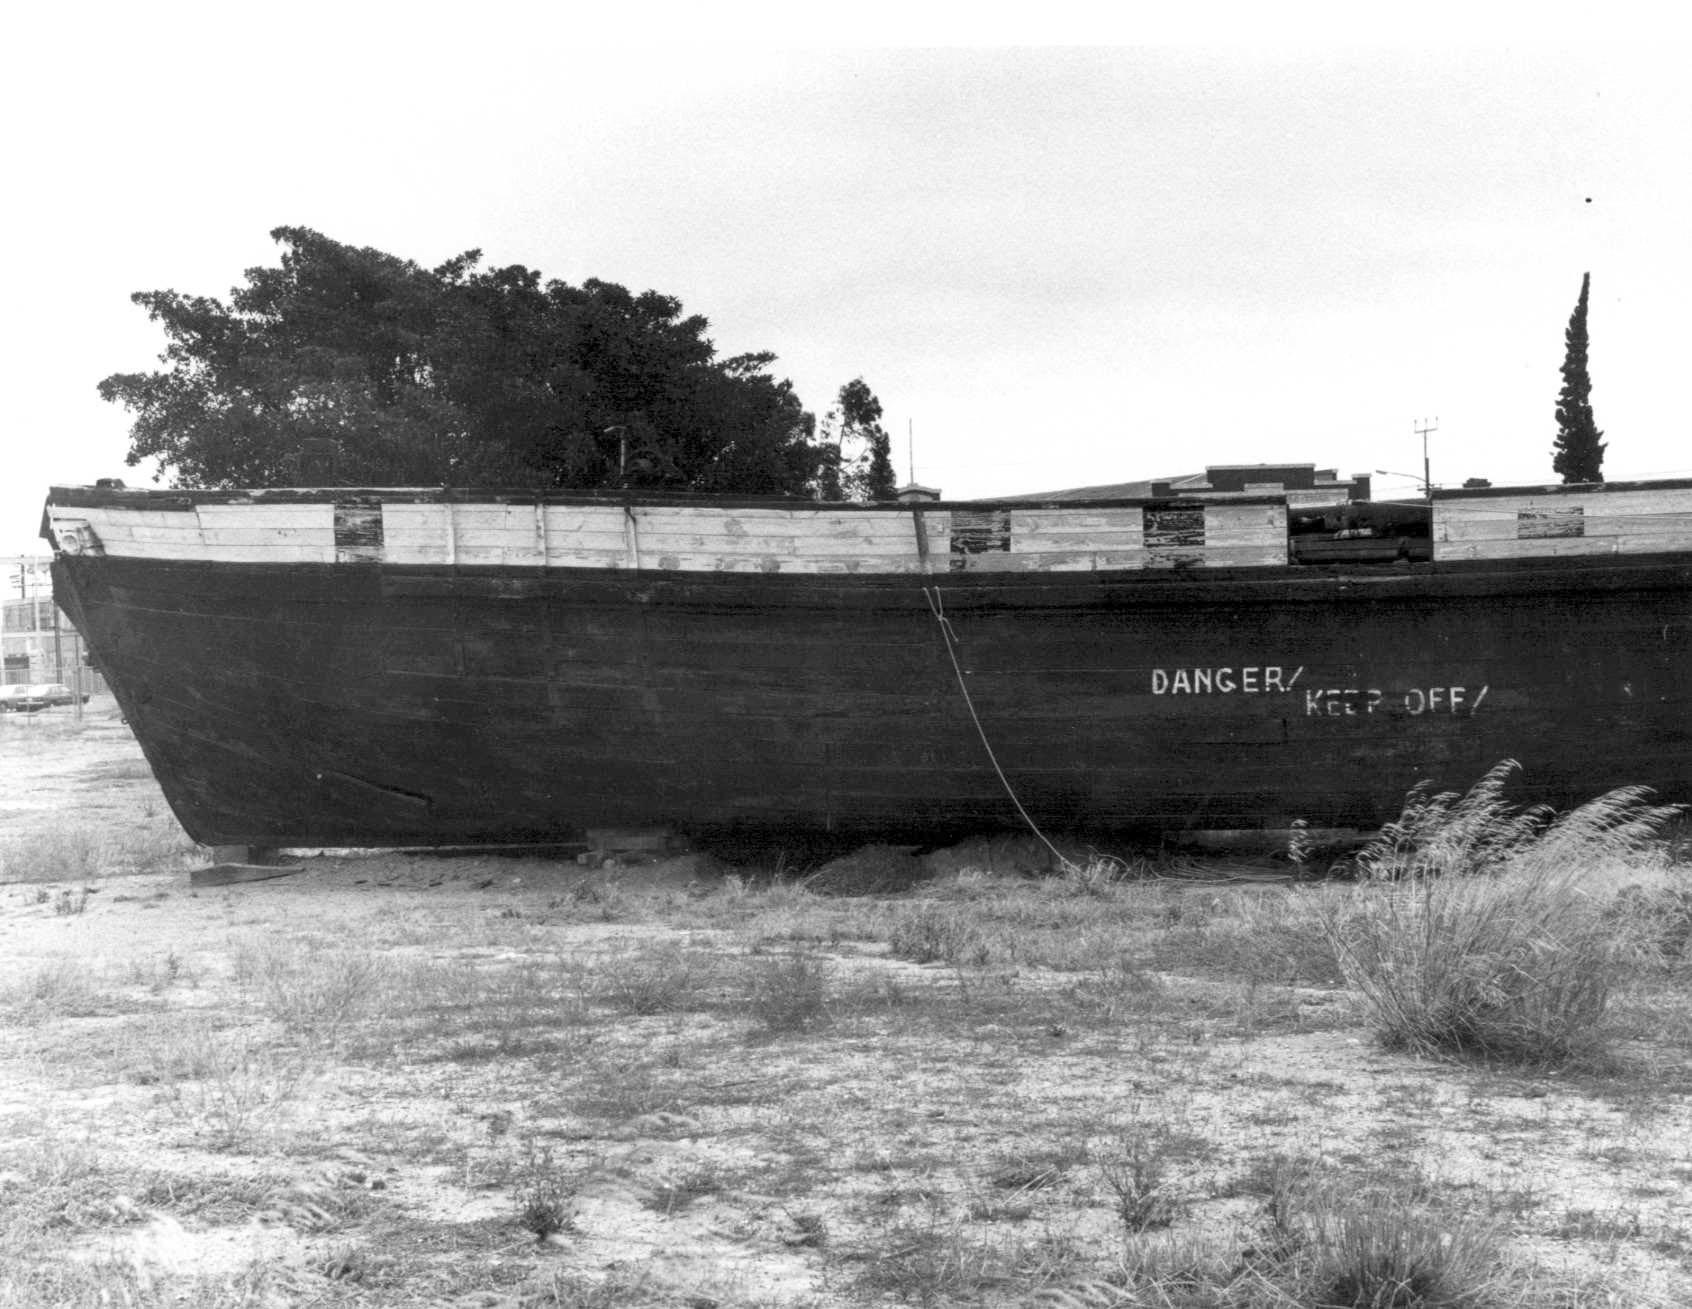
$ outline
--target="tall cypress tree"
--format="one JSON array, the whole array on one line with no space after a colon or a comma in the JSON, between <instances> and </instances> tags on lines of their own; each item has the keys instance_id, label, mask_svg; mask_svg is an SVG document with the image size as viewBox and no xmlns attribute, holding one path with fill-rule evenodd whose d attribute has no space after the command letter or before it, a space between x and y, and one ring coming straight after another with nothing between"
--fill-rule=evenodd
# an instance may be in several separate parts
<instances>
[{"instance_id":1,"label":"tall cypress tree","mask_svg":"<svg viewBox=\"0 0 1692 1309\"><path fill-rule=\"evenodd\" d=\"M1588 333L1587 326L1590 274L1585 273L1580 292L1566 332L1566 351L1562 371L1563 382L1556 411L1558 431L1554 444L1553 467L1565 483L1603 482L1601 467L1606 446L1596 425L1590 401L1591 384L1588 367Z\"/></svg>"}]
</instances>

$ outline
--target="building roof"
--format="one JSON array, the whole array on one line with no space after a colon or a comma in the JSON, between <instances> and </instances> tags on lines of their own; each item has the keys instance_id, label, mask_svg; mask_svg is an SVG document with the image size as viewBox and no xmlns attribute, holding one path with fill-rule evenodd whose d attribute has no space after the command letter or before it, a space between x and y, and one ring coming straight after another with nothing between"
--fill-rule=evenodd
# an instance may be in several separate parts
<instances>
[{"instance_id":1,"label":"building roof","mask_svg":"<svg viewBox=\"0 0 1692 1309\"><path fill-rule=\"evenodd\" d=\"M1120 483L1089 486L1037 493L1031 493L997 498L1012 501L1074 501L1079 500L1152 498L1152 485L1168 483L1176 493L1195 487L1207 485L1207 475L1201 472Z\"/></svg>"},{"instance_id":2,"label":"building roof","mask_svg":"<svg viewBox=\"0 0 1692 1309\"><path fill-rule=\"evenodd\" d=\"M1208 465L1203 472L1002 497L1007 500L1053 502L1113 499L1159 498L1165 496L1212 492L1235 493L1282 484L1288 492L1357 489L1367 496L1368 478L1341 479L1333 468L1318 468L1314 463L1278 463Z\"/></svg>"}]
</instances>

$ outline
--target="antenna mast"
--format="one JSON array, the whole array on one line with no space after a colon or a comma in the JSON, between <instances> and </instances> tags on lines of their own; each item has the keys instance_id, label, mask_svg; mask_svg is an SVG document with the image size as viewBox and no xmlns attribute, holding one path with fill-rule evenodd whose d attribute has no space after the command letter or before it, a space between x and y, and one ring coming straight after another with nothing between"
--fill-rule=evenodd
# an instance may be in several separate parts
<instances>
[{"instance_id":1,"label":"antenna mast","mask_svg":"<svg viewBox=\"0 0 1692 1309\"><path fill-rule=\"evenodd\" d=\"M908 483L914 485L915 481L914 474L914 420L908 418L907 452L908 456Z\"/></svg>"}]
</instances>

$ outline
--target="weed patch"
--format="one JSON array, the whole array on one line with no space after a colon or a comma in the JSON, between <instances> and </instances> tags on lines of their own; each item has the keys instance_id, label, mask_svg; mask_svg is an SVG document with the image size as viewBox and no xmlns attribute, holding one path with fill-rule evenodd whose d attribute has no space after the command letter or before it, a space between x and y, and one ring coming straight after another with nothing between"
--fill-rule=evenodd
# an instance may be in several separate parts
<instances>
[{"instance_id":1,"label":"weed patch","mask_svg":"<svg viewBox=\"0 0 1692 1309\"><path fill-rule=\"evenodd\" d=\"M712 955L677 944L665 944L615 958L602 966L595 974L596 995L620 1011L635 1016L650 1016L701 1008L710 1001L709 989L716 980L717 966Z\"/></svg>"},{"instance_id":2,"label":"weed patch","mask_svg":"<svg viewBox=\"0 0 1692 1309\"><path fill-rule=\"evenodd\" d=\"M1619 859L1640 857L1646 836L1678 811L1646 805L1637 790L1617 791L1554 821L1541 810L1511 810L1500 797L1513 765L1499 765L1465 796L1413 796L1404 816L1358 857L1366 876L1351 896L1326 900L1324 928L1349 982L1363 995L1381 1039L1390 1046L1474 1054L1545 1063L1597 1058L1612 1035L1606 1016L1612 995L1639 973L1645 955L1610 907L1615 887L1601 875Z\"/></svg>"},{"instance_id":3,"label":"weed patch","mask_svg":"<svg viewBox=\"0 0 1692 1309\"><path fill-rule=\"evenodd\" d=\"M749 968L748 989L748 1011L764 1030L771 1033L789 1033L807 1030L825 1022L829 1015L830 984L829 967L824 959L809 954L791 954L752 960Z\"/></svg>"},{"instance_id":4,"label":"weed patch","mask_svg":"<svg viewBox=\"0 0 1692 1309\"><path fill-rule=\"evenodd\" d=\"M111 997L102 977L96 977L93 965L80 958L60 958L37 966L0 991L0 1010L16 1022L37 1023L59 1018L91 1016L105 1012L111 1007Z\"/></svg>"},{"instance_id":5,"label":"weed patch","mask_svg":"<svg viewBox=\"0 0 1692 1309\"><path fill-rule=\"evenodd\" d=\"M342 1034L375 1013L395 1008L390 968L385 959L369 952L317 948L294 942L250 943L236 953L236 977L251 988L264 1011L298 1039L332 1045Z\"/></svg>"},{"instance_id":6,"label":"weed patch","mask_svg":"<svg viewBox=\"0 0 1692 1309\"><path fill-rule=\"evenodd\" d=\"M206 1022L192 1022L174 1030L174 1048L162 1054L159 1066L172 1076L165 1089L195 1123L197 1134L209 1147L230 1152L253 1146L261 1134L274 1128L323 1067L318 1057L308 1047L282 1048L270 1046L249 1030L219 1031Z\"/></svg>"},{"instance_id":7,"label":"weed patch","mask_svg":"<svg viewBox=\"0 0 1692 1309\"><path fill-rule=\"evenodd\" d=\"M918 964L940 962L960 966L980 966L993 962L996 953L989 933L967 909L954 903L924 899L902 904L887 933L887 941L892 955Z\"/></svg>"},{"instance_id":8,"label":"weed patch","mask_svg":"<svg viewBox=\"0 0 1692 1309\"><path fill-rule=\"evenodd\" d=\"M166 815L144 820L129 828L112 828L89 821L66 822L0 843L0 882L31 883L90 883L107 877L146 874L178 868L195 847L172 818Z\"/></svg>"}]
</instances>

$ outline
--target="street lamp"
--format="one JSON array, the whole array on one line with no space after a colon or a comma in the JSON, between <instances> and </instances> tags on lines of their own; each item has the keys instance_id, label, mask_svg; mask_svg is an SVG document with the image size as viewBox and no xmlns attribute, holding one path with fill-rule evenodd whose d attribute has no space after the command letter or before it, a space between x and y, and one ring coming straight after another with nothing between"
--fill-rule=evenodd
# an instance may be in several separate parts
<instances>
[{"instance_id":1,"label":"street lamp","mask_svg":"<svg viewBox=\"0 0 1692 1309\"><path fill-rule=\"evenodd\" d=\"M1424 471L1419 480L1410 474L1398 473L1380 469L1375 470L1378 475L1405 477L1421 481L1424 495L1431 508L1433 485L1431 481L1431 470L1428 447L1428 435L1437 429L1438 420L1436 416L1433 420L1419 419L1413 429L1422 438Z\"/></svg>"},{"instance_id":2,"label":"street lamp","mask_svg":"<svg viewBox=\"0 0 1692 1309\"><path fill-rule=\"evenodd\" d=\"M1375 474L1380 475L1406 478L1422 484L1424 496L1431 501L1432 484L1425 480L1425 474L1420 476L1412 474L1382 469L1375 469Z\"/></svg>"}]
</instances>

